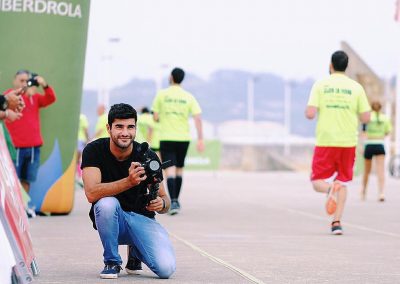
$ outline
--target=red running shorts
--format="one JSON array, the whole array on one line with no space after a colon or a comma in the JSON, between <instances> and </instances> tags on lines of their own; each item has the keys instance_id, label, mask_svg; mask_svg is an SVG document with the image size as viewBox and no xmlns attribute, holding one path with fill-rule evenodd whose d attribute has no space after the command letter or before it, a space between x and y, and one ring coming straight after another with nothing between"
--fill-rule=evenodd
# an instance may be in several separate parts
<instances>
[{"instance_id":1,"label":"red running shorts","mask_svg":"<svg viewBox=\"0 0 400 284\"><path fill-rule=\"evenodd\" d=\"M332 177L337 172L336 180L343 182L348 182L352 180L353 176L353 170L355 159L356 147L327 147L315 146L314 152L312 166L311 180L327 179Z\"/></svg>"}]
</instances>

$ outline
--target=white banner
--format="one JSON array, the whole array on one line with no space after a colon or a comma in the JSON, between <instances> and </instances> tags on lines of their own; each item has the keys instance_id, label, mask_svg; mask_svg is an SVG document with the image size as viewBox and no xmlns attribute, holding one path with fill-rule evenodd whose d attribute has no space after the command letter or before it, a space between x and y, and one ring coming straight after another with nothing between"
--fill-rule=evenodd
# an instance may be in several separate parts
<instances>
[{"instance_id":1,"label":"white banner","mask_svg":"<svg viewBox=\"0 0 400 284\"><path fill-rule=\"evenodd\" d=\"M11 279L12 269L16 264L16 263L12 249L4 229L2 224L0 221L0 249L1 253L0 262L0 283L4 283L6 284L11 283Z\"/></svg>"}]
</instances>

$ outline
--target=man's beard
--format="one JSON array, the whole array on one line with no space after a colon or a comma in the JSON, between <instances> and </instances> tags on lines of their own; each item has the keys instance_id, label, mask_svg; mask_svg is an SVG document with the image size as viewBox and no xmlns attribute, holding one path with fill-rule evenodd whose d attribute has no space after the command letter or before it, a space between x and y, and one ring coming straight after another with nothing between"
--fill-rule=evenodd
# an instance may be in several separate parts
<instances>
[{"instance_id":1,"label":"man's beard","mask_svg":"<svg viewBox=\"0 0 400 284\"><path fill-rule=\"evenodd\" d=\"M125 140L129 140L129 142L122 144L123 143L119 142L119 139L118 138L112 137L111 138L115 145L122 150L124 150L130 147L130 146L133 142L134 141L134 137L130 136L128 138L127 136Z\"/></svg>"}]
</instances>

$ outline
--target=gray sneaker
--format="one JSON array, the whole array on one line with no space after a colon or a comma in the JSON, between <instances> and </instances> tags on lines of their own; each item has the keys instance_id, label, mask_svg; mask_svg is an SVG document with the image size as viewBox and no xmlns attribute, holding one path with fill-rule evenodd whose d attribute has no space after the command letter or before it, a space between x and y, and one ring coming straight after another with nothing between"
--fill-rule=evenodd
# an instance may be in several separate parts
<instances>
[{"instance_id":1,"label":"gray sneaker","mask_svg":"<svg viewBox=\"0 0 400 284\"><path fill-rule=\"evenodd\" d=\"M343 231L340 221L334 221L333 223L332 221L331 229L331 233L334 235L342 235L343 233Z\"/></svg>"},{"instance_id":2,"label":"gray sneaker","mask_svg":"<svg viewBox=\"0 0 400 284\"><path fill-rule=\"evenodd\" d=\"M171 200L171 205L170 209L168 213L170 214L168 215L174 215L179 213L180 209L179 203L175 200L173 200L172 202Z\"/></svg>"}]
</instances>

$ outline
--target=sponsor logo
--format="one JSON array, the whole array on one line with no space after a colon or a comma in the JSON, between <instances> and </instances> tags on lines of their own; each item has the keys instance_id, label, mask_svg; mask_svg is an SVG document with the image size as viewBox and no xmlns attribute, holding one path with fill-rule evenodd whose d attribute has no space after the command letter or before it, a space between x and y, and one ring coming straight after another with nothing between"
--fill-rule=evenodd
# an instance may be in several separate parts
<instances>
[{"instance_id":1,"label":"sponsor logo","mask_svg":"<svg viewBox=\"0 0 400 284\"><path fill-rule=\"evenodd\" d=\"M73 18L82 18L82 13L80 4L74 4L63 1L45 0L0 0L0 12L17 12L24 13L47 14L52 15L63 16Z\"/></svg>"}]
</instances>

